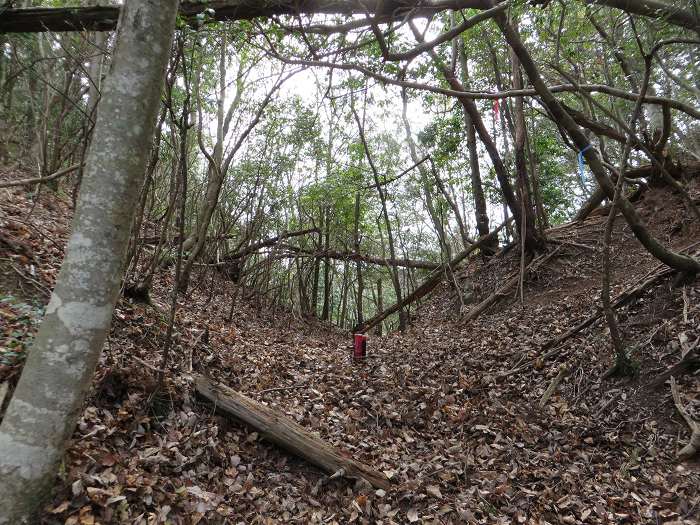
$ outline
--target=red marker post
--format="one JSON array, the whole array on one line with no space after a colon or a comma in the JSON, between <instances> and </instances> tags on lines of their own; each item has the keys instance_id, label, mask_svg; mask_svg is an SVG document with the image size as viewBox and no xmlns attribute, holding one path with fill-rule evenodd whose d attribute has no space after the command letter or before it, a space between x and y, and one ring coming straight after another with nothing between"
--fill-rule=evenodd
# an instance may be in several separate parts
<instances>
[{"instance_id":1,"label":"red marker post","mask_svg":"<svg viewBox=\"0 0 700 525\"><path fill-rule=\"evenodd\" d=\"M367 344L367 336L363 334L354 334L353 360L362 360L366 358Z\"/></svg>"}]
</instances>

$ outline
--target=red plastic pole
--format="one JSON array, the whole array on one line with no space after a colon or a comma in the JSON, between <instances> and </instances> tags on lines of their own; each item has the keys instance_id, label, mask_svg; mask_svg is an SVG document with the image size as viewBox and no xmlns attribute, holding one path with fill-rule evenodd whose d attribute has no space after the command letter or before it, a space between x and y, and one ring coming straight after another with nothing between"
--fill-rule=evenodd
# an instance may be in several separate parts
<instances>
[{"instance_id":1,"label":"red plastic pole","mask_svg":"<svg viewBox=\"0 0 700 525\"><path fill-rule=\"evenodd\" d=\"M366 357L367 343L367 336L363 334L354 334L353 359L363 359Z\"/></svg>"}]
</instances>

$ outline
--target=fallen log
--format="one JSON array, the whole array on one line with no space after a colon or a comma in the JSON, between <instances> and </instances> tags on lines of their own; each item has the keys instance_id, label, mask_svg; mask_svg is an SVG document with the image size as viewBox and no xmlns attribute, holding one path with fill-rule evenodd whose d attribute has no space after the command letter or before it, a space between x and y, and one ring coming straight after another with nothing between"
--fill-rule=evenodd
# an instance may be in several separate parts
<instances>
[{"instance_id":1,"label":"fallen log","mask_svg":"<svg viewBox=\"0 0 700 525\"><path fill-rule=\"evenodd\" d=\"M448 268L453 268L467 258L470 254L484 245L486 245L496 237L498 233L513 218L509 218L495 229L488 234L481 237L469 247L458 254L448 263L441 265L432 272L423 282L420 286L402 300L387 308L362 324L355 327L354 331L358 333L364 333L380 323L389 316L412 303L424 297L438 285L444 277Z\"/></svg>"},{"instance_id":2,"label":"fallen log","mask_svg":"<svg viewBox=\"0 0 700 525\"><path fill-rule=\"evenodd\" d=\"M210 379L200 375L195 375L195 384L196 392L213 403L218 410L247 424L256 430L267 440L310 462L332 476L342 476L353 479L363 479L376 488L389 489L392 485L384 474L360 462L346 456L278 411L249 398L224 385L215 383Z\"/></svg>"}]
</instances>

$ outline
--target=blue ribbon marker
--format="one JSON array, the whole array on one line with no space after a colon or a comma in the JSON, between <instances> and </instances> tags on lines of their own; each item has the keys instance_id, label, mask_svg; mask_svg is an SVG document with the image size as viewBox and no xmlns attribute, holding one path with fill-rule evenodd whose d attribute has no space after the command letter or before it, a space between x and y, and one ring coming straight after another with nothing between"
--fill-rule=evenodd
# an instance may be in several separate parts
<instances>
[{"instance_id":1,"label":"blue ribbon marker","mask_svg":"<svg viewBox=\"0 0 700 525\"><path fill-rule=\"evenodd\" d=\"M586 147L579 151L577 156L578 160L579 174L581 182L585 187L584 174L584 160L583 153L592 147L592 144L589 143Z\"/></svg>"}]
</instances>

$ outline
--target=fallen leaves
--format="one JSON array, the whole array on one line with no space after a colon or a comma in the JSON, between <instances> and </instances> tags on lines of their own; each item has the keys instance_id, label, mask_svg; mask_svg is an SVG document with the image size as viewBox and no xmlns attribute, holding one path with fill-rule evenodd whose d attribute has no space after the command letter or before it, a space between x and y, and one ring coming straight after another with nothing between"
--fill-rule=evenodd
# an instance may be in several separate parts
<instances>
[{"instance_id":1,"label":"fallen leaves","mask_svg":"<svg viewBox=\"0 0 700 525\"><path fill-rule=\"evenodd\" d=\"M226 323L232 291L228 282L213 281L213 296L205 285L183 300L172 367L166 382L168 397L159 408L148 403L153 373L132 358L157 366L163 325L151 309L122 300L87 404L68 451L55 496L44 517L44 523L93 524L298 523L697 523L700 477L695 466L675 468L679 428L666 391L643 393L642 382L597 381L610 356L606 335L595 325L569 341L556 359L540 359L540 345L594 311L598 283L596 253L565 248L552 266L543 267L526 288L526 309L507 297L475 322L463 326L451 305L452 285L441 287L423 304L409 333L371 339L367 362L351 363L347 334L319 323L303 321L276 306L240 298L234 309L234 323ZM342 478L319 484L326 476L295 457L266 443L258 434L221 418L193 397L187 356L191 351L193 368L277 408L344 451L380 469L394 484L390 490L375 490ZM698 339L700 289L696 283L682 291L649 294L621 312L621 324L642 362L642 373L659 372ZM14 303L0 302L0 336L29 342L41 311L25 311ZM619 282L633 282L653 262L620 230L625 249L617 260ZM517 267L517 257L506 257L491 264L473 263L469 274L486 294ZM30 228L17 231L47 266L35 270L48 286L61 253ZM537 403L561 362L568 362L572 371L542 410ZM173 276L166 272L157 275L153 295L157 304L166 304ZM655 312L668 312L662 328L631 323ZM697 379L690 377L683 391L690 400L698 397ZM503 379L499 374L529 361L536 365ZM599 225L586 224L578 234L597 237ZM14 260L28 270L29 258ZM205 343L200 337L205 327L210 335ZM49 228L42 218L35 228ZM12 374L22 365L13 360Z\"/></svg>"}]
</instances>

